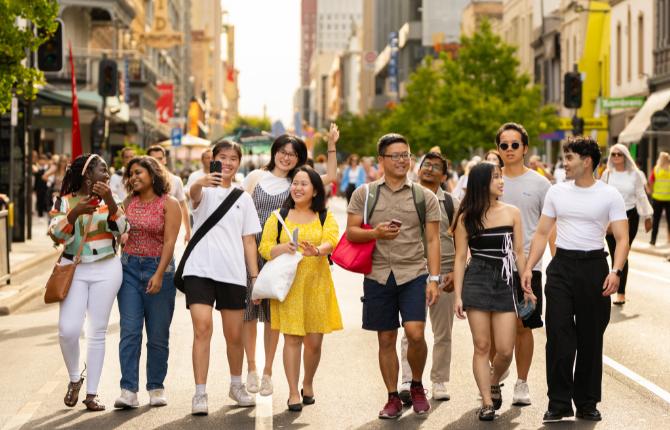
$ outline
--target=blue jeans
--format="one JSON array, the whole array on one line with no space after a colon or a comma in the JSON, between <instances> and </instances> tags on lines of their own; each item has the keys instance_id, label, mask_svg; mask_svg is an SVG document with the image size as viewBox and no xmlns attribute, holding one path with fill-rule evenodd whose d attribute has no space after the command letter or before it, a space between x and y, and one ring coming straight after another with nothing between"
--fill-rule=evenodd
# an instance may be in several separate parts
<instances>
[{"instance_id":1,"label":"blue jeans","mask_svg":"<svg viewBox=\"0 0 670 430\"><path fill-rule=\"evenodd\" d=\"M157 294L149 295L146 291L149 280L155 273L160 261L160 257L140 257L123 253L121 259L123 267L123 281L117 297L120 316L120 335L119 356L122 376L120 383L121 388L134 392L139 392L139 363L141 352L143 326L146 320L147 344L147 364L146 368L147 380L146 390L164 388L163 383L167 373L169 350L169 332L175 304L176 289L173 281L175 270L174 259L170 262L164 274L161 290Z\"/></svg>"}]
</instances>

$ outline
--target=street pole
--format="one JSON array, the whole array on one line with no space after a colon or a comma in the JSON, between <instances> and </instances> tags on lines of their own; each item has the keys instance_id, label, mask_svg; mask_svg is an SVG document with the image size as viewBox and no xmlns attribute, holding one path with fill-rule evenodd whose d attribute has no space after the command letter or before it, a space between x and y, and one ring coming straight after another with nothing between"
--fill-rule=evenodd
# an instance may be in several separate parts
<instances>
[{"instance_id":1,"label":"street pole","mask_svg":"<svg viewBox=\"0 0 670 430\"><path fill-rule=\"evenodd\" d=\"M9 199L12 206L14 225L16 225L16 203L14 197L14 157L15 135L15 129L17 125L18 109L18 101L14 95L11 102L10 125L10 139L9 162ZM14 235L14 227L12 226L10 237L7 239L10 244L10 251Z\"/></svg>"}]
</instances>

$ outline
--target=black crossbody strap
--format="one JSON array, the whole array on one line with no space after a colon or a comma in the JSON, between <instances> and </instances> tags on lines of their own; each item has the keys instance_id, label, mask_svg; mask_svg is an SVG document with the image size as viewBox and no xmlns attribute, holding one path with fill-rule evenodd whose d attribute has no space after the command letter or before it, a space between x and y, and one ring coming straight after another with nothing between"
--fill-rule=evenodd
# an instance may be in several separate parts
<instances>
[{"instance_id":1,"label":"black crossbody strap","mask_svg":"<svg viewBox=\"0 0 670 430\"><path fill-rule=\"evenodd\" d=\"M192 251L198 243L212 227L218 223L243 193L245 192L238 188L233 188L233 189L223 202L219 206L207 219L203 224L194 234L187 246L180 261L179 265L175 274L174 281L176 287L181 291L183 291L183 280L182 276L185 264Z\"/></svg>"}]
</instances>

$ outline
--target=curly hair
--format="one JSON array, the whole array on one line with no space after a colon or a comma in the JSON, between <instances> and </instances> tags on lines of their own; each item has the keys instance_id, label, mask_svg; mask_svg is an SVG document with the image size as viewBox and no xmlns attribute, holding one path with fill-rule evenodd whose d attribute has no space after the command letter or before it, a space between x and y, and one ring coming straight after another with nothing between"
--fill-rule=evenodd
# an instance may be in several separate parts
<instances>
[{"instance_id":1,"label":"curly hair","mask_svg":"<svg viewBox=\"0 0 670 430\"><path fill-rule=\"evenodd\" d=\"M147 170L152 180L152 187L155 194L161 196L170 192L171 186L170 174L165 167L152 157L148 156L138 156L130 160L124 173L123 177L128 194L135 195L135 193L129 180L131 176L132 167L135 163Z\"/></svg>"}]
</instances>

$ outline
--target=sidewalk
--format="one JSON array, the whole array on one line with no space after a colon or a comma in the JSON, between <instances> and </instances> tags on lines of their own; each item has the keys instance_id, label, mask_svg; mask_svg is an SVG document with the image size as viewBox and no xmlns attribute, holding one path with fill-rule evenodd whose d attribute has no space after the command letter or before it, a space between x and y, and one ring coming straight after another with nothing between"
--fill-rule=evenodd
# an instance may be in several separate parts
<instances>
[{"instance_id":1,"label":"sidewalk","mask_svg":"<svg viewBox=\"0 0 670 430\"><path fill-rule=\"evenodd\" d=\"M668 258L670 255L670 244L668 241L668 236L669 236L667 224L663 218L660 224L656 245L654 246L650 245L649 243L651 236L651 232L648 233L644 231L644 222L641 221L636 238L631 247L631 251L633 251L650 255Z\"/></svg>"}]
</instances>

